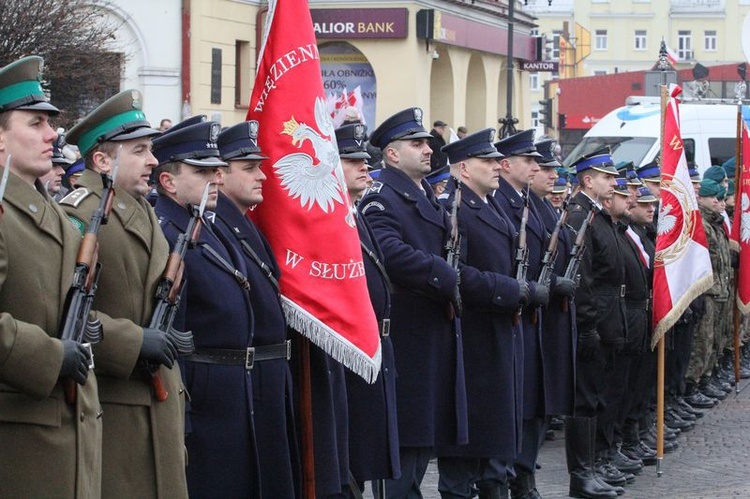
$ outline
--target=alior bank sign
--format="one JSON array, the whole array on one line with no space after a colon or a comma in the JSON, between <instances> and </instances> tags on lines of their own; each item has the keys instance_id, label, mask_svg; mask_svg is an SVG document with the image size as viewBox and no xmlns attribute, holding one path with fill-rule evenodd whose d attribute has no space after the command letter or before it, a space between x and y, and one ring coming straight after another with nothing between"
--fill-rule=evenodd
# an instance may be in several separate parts
<instances>
[{"instance_id":1,"label":"alior bank sign","mask_svg":"<svg viewBox=\"0 0 750 499\"><path fill-rule=\"evenodd\" d=\"M385 8L381 9L311 9L311 13L316 37L320 39L330 38L341 39L386 38L406 38L408 34L408 10L404 8Z\"/></svg>"}]
</instances>

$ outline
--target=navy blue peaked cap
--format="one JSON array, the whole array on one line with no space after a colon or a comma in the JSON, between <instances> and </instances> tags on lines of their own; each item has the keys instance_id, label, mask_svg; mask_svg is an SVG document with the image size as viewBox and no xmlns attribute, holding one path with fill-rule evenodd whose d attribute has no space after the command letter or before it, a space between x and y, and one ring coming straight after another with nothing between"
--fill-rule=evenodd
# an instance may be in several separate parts
<instances>
[{"instance_id":1,"label":"navy blue peaked cap","mask_svg":"<svg viewBox=\"0 0 750 499\"><path fill-rule=\"evenodd\" d=\"M528 156L538 158L543 156L537 150L534 144L534 129L528 129L502 139L494 144L497 150L506 157L513 156Z\"/></svg>"},{"instance_id":2,"label":"navy blue peaked cap","mask_svg":"<svg viewBox=\"0 0 750 499\"><path fill-rule=\"evenodd\" d=\"M225 129L219 134L218 141L218 146L220 151L221 157L224 161L237 160L263 160L269 158L262 154L258 143L259 123L254 120L239 123L231 127Z\"/></svg>"},{"instance_id":3,"label":"navy blue peaked cap","mask_svg":"<svg viewBox=\"0 0 750 499\"><path fill-rule=\"evenodd\" d=\"M644 181L656 182L660 182L661 174L658 164L654 161L646 165L639 167L636 172L639 178Z\"/></svg>"},{"instance_id":4,"label":"navy blue peaked cap","mask_svg":"<svg viewBox=\"0 0 750 499\"><path fill-rule=\"evenodd\" d=\"M153 140L153 153L160 165L170 162L183 162L193 166L202 167L209 167L228 166L225 162L221 160L220 152L217 143L221 127L219 123L208 121L190 125L185 127L177 125L169 129Z\"/></svg>"},{"instance_id":5,"label":"navy blue peaked cap","mask_svg":"<svg viewBox=\"0 0 750 499\"><path fill-rule=\"evenodd\" d=\"M614 165L611 155L609 147L604 146L578 159L572 166L574 166L577 174L590 169L614 175L618 175L618 171Z\"/></svg>"},{"instance_id":6,"label":"navy blue peaked cap","mask_svg":"<svg viewBox=\"0 0 750 499\"><path fill-rule=\"evenodd\" d=\"M557 141L553 139L547 139L536 142L535 146L538 151L543 156L536 161L542 167L560 167L561 165L557 159L555 152L557 145Z\"/></svg>"},{"instance_id":7,"label":"navy blue peaked cap","mask_svg":"<svg viewBox=\"0 0 750 499\"><path fill-rule=\"evenodd\" d=\"M449 163L454 164L472 157L483 158L501 158L504 156L493 146L494 136L495 132L493 128L487 128L465 136L464 138L441 147L441 151L447 154L449 159Z\"/></svg>"},{"instance_id":8,"label":"navy blue peaked cap","mask_svg":"<svg viewBox=\"0 0 750 499\"><path fill-rule=\"evenodd\" d=\"M336 139L340 157L347 159L369 159L372 157L367 153L366 146L367 135L365 124L353 124L345 125L335 130Z\"/></svg>"},{"instance_id":9,"label":"navy blue peaked cap","mask_svg":"<svg viewBox=\"0 0 750 499\"><path fill-rule=\"evenodd\" d=\"M425 129L422 123L423 116L423 112L421 108L416 107L406 109L395 114L384 121L372 134L370 141L372 145L381 149L385 148L388 144L396 140L405 140L429 138L432 136Z\"/></svg>"}]
</instances>

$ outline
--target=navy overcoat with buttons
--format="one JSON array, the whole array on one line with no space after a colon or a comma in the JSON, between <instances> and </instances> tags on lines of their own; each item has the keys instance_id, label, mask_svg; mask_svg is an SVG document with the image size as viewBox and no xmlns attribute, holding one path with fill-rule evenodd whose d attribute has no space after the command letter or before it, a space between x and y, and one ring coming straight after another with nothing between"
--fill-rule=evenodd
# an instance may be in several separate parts
<instances>
[{"instance_id":1,"label":"navy overcoat with buttons","mask_svg":"<svg viewBox=\"0 0 750 499\"><path fill-rule=\"evenodd\" d=\"M519 306L519 285L513 276L516 229L491 196L486 203L466 185L461 190L461 204L458 211L459 229L462 239L461 293L463 304L462 324L468 405L469 429L469 444L464 446L437 448L438 456L457 456L481 458L495 458L505 461L512 461L520 451L522 422L523 360L523 334L521 325L513 325L513 317ZM451 178L441 198L444 206L450 211L455 195L456 181Z\"/></svg>"},{"instance_id":2,"label":"navy overcoat with buttons","mask_svg":"<svg viewBox=\"0 0 750 499\"><path fill-rule=\"evenodd\" d=\"M185 361L183 373L190 398L186 416L186 442L189 458L187 469L188 487L191 497L259 497L258 463L253 416L252 371L247 371L243 365L219 365ZM188 250L185 257L186 288L180 306L184 311L184 328L192 331L196 349L205 348L243 349L252 346L253 334L253 312L247 291L240 286L235 278L204 246L209 245L223 258L245 274L239 255L229 250L209 224L204 224L196 246ZM165 196L160 196L154 208L171 249L185 230L191 217L186 208Z\"/></svg>"},{"instance_id":3,"label":"navy overcoat with buttons","mask_svg":"<svg viewBox=\"0 0 750 499\"><path fill-rule=\"evenodd\" d=\"M450 230L448 215L435 199L430 187L425 181L421 182L422 189L402 171L387 165L359 206L370 224L383 253L386 269L394 285L391 330L398 374L396 382L399 438L401 447L426 447L467 443L466 397L460 321L448 318L450 301L456 285L457 275L443 257L445 244Z\"/></svg>"},{"instance_id":4,"label":"navy overcoat with buttons","mask_svg":"<svg viewBox=\"0 0 750 499\"><path fill-rule=\"evenodd\" d=\"M542 322L542 353L544 365L545 407L546 415L572 415L575 391L575 362L577 335L575 320L575 300L569 300L566 312L562 297L551 293L549 306L543 309ZM561 227L557 249L557 256L554 266L553 284L556 276L563 276L573 244L573 235L568 227ZM532 192L530 198L548 233L553 232L560 215L547 199L543 199Z\"/></svg>"},{"instance_id":5,"label":"navy overcoat with buttons","mask_svg":"<svg viewBox=\"0 0 750 499\"><path fill-rule=\"evenodd\" d=\"M290 498L298 494L300 471L293 407L292 378L289 362L285 359L273 359L254 363L252 374L254 416L262 482L263 497ZM223 194L219 194L214 223L239 251L243 257L251 287L249 294L254 315L253 347L260 347L284 343L287 339L286 323L275 284L260 264L264 264L277 283L281 272L265 238L245 215ZM256 261L253 255L261 261Z\"/></svg>"},{"instance_id":6,"label":"navy overcoat with buttons","mask_svg":"<svg viewBox=\"0 0 750 499\"><path fill-rule=\"evenodd\" d=\"M394 352L390 336L381 337L381 347L382 361L380 372L374 384L368 384L359 376L347 370L346 375L349 415L349 430L350 468L357 481L397 478L400 473L400 468L396 400L396 377ZM384 274L383 255L364 216L358 215L357 226L363 251L363 261L369 294L377 320L381 324L383 319L390 316L391 300L387 275ZM380 264L380 268L375 262L375 258Z\"/></svg>"},{"instance_id":7,"label":"navy overcoat with buttons","mask_svg":"<svg viewBox=\"0 0 750 499\"><path fill-rule=\"evenodd\" d=\"M541 352L542 318L539 306L535 310L527 306L522 313L524 336L524 373L523 418L528 419L544 416L544 369ZM547 233L533 205L529 204L529 215L526 228L529 265L527 271L527 279L533 292L535 280L539 273L544 249L547 238ZM520 230L524 206L524 201L522 197L502 176L499 180L499 187L495 192L495 199L513 223L516 231ZM513 275L517 272L514 266Z\"/></svg>"}]
</instances>

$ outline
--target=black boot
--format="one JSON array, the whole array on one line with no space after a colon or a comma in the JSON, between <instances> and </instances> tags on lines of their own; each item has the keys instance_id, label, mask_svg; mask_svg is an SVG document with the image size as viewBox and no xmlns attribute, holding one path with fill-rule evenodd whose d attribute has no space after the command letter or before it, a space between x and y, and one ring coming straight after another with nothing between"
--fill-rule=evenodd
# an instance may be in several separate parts
<instances>
[{"instance_id":1,"label":"black boot","mask_svg":"<svg viewBox=\"0 0 750 499\"><path fill-rule=\"evenodd\" d=\"M510 480L509 483L510 494L512 499L542 499L536 487L534 474L520 468L516 468L516 477Z\"/></svg>"},{"instance_id":2,"label":"black boot","mask_svg":"<svg viewBox=\"0 0 750 499\"><path fill-rule=\"evenodd\" d=\"M684 400L687 404L694 408L701 409L705 409L712 408L718 404L718 400L707 396L699 390L698 386L694 381L686 380L686 388Z\"/></svg>"},{"instance_id":3,"label":"black boot","mask_svg":"<svg viewBox=\"0 0 750 499\"><path fill-rule=\"evenodd\" d=\"M626 456L635 460L640 459L644 466L656 465L656 453L645 445L641 441L638 429L638 423L627 421L622 427L623 440L621 448L621 452Z\"/></svg>"},{"instance_id":4,"label":"black boot","mask_svg":"<svg viewBox=\"0 0 750 499\"><path fill-rule=\"evenodd\" d=\"M478 496L479 499L509 499L509 491L508 486L506 483L490 481L481 481L477 482Z\"/></svg>"},{"instance_id":5,"label":"black boot","mask_svg":"<svg viewBox=\"0 0 750 499\"><path fill-rule=\"evenodd\" d=\"M596 422L595 418L570 417L565 420L565 441L567 465L570 476L570 483L569 496L575 498L598 499L614 498L619 495L615 489L598 481L594 472L594 442L591 437L590 427L593 427L595 432Z\"/></svg>"}]
</instances>

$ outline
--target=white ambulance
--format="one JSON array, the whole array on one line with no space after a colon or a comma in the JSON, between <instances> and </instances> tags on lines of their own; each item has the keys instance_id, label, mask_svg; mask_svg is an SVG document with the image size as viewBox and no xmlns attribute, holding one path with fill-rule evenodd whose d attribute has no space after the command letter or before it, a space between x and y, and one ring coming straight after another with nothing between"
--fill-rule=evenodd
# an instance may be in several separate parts
<instances>
[{"instance_id":1,"label":"white ambulance","mask_svg":"<svg viewBox=\"0 0 750 499\"><path fill-rule=\"evenodd\" d=\"M626 106L615 109L606 115L587 132L582 140L564 160L566 167L582 156L595 151L605 145L610 146L615 164L624 161L632 161L636 167L650 163L659 155L660 125L660 105L658 97L628 97ZM680 106L681 132L689 165L696 165L702 174L710 165L721 165L735 155L735 143L737 115L737 106L724 103L717 103L705 100L683 102ZM750 117L747 107L743 107L743 114L746 120Z\"/></svg>"}]
</instances>

